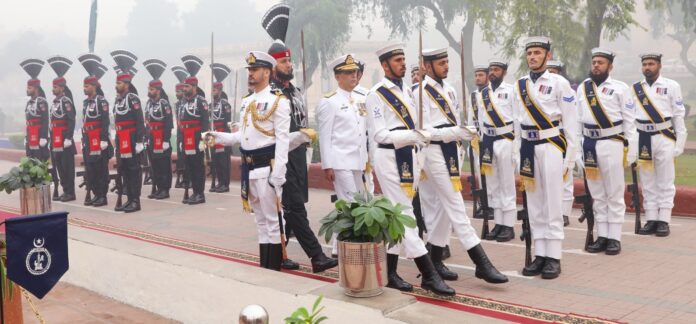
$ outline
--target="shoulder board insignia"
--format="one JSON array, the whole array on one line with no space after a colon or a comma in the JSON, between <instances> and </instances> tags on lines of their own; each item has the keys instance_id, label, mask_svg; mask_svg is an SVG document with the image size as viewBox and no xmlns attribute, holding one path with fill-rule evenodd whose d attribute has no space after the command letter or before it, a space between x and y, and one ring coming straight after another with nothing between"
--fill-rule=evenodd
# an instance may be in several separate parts
<instances>
[{"instance_id":1,"label":"shoulder board insignia","mask_svg":"<svg viewBox=\"0 0 696 324\"><path fill-rule=\"evenodd\" d=\"M354 90L352 91L358 94L363 95L363 96L366 95L366 94L362 92L357 90Z\"/></svg>"},{"instance_id":2,"label":"shoulder board insignia","mask_svg":"<svg viewBox=\"0 0 696 324\"><path fill-rule=\"evenodd\" d=\"M329 98L335 95L336 93L335 89L334 91L332 91L324 95L325 98Z\"/></svg>"},{"instance_id":3,"label":"shoulder board insignia","mask_svg":"<svg viewBox=\"0 0 696 324\"><path fill-rule=\"evenodd\" d=\"M254 93L249 92L251 93L249 93L242 97L245 98L246 98L252 95Z\"/></svg>"}]
</instances>

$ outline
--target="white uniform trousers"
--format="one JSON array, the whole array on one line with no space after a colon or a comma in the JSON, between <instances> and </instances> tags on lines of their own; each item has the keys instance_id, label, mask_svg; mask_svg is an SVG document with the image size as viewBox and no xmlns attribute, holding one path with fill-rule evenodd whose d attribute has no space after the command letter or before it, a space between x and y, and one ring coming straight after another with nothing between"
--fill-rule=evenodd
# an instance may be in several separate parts
<instances>
[{"instance_id":1,"label":"white uniform trousers","mask_svg":"<svg viewBox=\"0 0 696 324\"><path fill-rule=\"evenodd\" d=\"M365 188L362 178L363 171L357 170L334 170L335 179L333 183L335 192L338 199L349 201L353 201L356 193L364 192ZM337 239L336 241L337 234L333 234L331 243L332 245L332 254L338 254L337 243Z\"/></svg>"},{"instance_id":2,"label":"white uniform trousers","mask_svg":"<svg viewBox=\"0 0 696 324\"><path fill-rule=\"evenodd\" d=\"M505 139L501 139L494 142L493 147L493 174L486 175L486 179L489 207L493 208L494 212L494 219L496 224L513 227L516 221L517 212L516 197L515 174L515 168L512 155L514 143L510 140Z\"/></svg>"},{"instance_id":3,"label":"white uniform trousers","mask_svg":"<svg viewBox=\"0 0 696 324\"><path fill-rule=\"evenodd\" d=\"M452 228L466 251L480 244L480 240L471 224L466 212L464 201L461 192L455 190L452 184L448 170L448 166L443 156L440 146L432 143L422 153L427 155L424 168L427 178L419 183L419 191L422 213L428 232L428 242L436 246L443 247L449 244L449 235Z\"/></svg>"},{"instance_id":4,"label":"white uniform trousers","mask_svg":"<svg viewBox=\"0 0 696 324\"><path fill-rule=\"evenodd\" d=\"M412 207L412 198L408 197L401 187L399 179L400 179L397 169L394 149L377 148L375 154L374 171L381 188L383 195L387 198L394 204L400 203L404 208L403 214L411 217L415 220ZM404 238L400 244L388 249L387 253L392 254L399 254L403 246L407 258L413 259L427 254L427 250L424 243L418 235L418 229L406 227ZM414 162L416 158L414 154Z\"/></svg>"},{"instance_id":5,"label":"white uniform trousers","mask_svg":"<svg viewBox=\"0 0 696 324\"><path fill-rule=\"evenodd\" d=\"M262 178L260 179L250 179L249 201L254 213L256 224L259 244L280 244L280 226L278 216L278 212L276 204L276 194L274 189L268 184L268 178Z\"/></svg>"},{"instance_id":6,"label":"white uniform trousers","mask_svg":"<svg viewBox=\"0 0 696 324\"><path fill-rule=\"evenodd\" d=\"M595 219L598 227L598 236L620 241L626 207L624 197L625 187L623 157L624 146L622 142L615 140L607 139L597 141L596 146L596 158L599 169L600 178L595 180L588 179L588 186L594 202L593 207Z\"/></svg>"},{"instance_id":7,"label":"white uniform trousers","mask_svg":"<svg viewBox=\"0 0 696 324\"><path fill-rule=\"evenodd\" d=\"M535 255L561 259L562 249L562 241L564 237L562 206L563 196L563 155L559 148L550 143L539 144L534 147L535 165L534 172L535 188L527 192L528 212L532 237L534 241Z\"/></svg>"},{"instance_id":8,"label":"white uniform trousers","mask_svg":"<svg viewBox=\"0 0 696 324\"><path fill-rule=\"evenodd\" d=\"M571 217L572 213L574 198L574 177L573 172L574 171L570 170L564 182L563 199L563 206L562 204L563 211L563 215L566 216Z\"/></svg>"},{"instance_id":9,"label":"white uniform trousers","mask_svg":"<svg viewBox=\"0 0 696 324\"><path fill-rule=\"evenodd\" d=\"M663 135L659 134L651 137L653 164L652 170L646 170L639 168L639 176L643 192L643 205L647 220L662 221L670 223L672 210L674 203L674 198L676 191L674 183L675 177L674 154L675 142Z\"/></svg>"}]
</instances>

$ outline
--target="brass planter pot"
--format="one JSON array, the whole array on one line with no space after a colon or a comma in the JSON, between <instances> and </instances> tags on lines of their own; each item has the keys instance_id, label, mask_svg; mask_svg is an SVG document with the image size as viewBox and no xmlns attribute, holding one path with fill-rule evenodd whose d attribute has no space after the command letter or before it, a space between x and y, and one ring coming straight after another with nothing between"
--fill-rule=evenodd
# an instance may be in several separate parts
<instances>
[{"instance_id":1,"label":"brass planter pot","mask_svg":"<svg viewBox=\"0 0 696 324\"><path fill-rule=\"evenodd\" d=\"M51 211L51 184L38 187L20 189L20 209L22 215L31 215L45 213Z\"/></svg>"},{"instance_id":2,"label":"brass planter pot","mask_svg":"<svg viewBox=\"0 0 696 324\"><path fill-rule=\"evenodd\" d=\"M383 292L383 288L387 283L386 252L384 244L370 243L358 243L339 241L338 244L339 268L339 284L343 288L346 295L354 297L371 297L379 295Z\"/></svg>"}]
</instances>

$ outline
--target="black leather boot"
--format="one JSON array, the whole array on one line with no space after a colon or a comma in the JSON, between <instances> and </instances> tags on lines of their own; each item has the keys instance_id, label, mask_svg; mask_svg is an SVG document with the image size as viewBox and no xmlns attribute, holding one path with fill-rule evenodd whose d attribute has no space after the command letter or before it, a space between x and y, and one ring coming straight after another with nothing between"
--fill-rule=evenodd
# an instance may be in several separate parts
<instances>
[{"instance_id":1,"label":"black leather boot","mask_svg":"<svg viewBox=\"0 0 696 324\"><path fill-rule=\"evenodd\" d=\"M188 201L188 204L193 205L198 204L205 203L205 198L203 194L201 193L196 193L198 194L193 194Z\"/></svg>"},{"instance_id":2,"label":"black leather boot","mask_svg":"<svg viewBox=\"0 0 696 324\"><path fill-rule=\"evenodd\" d=\"M130 213L138 211L142 210L141 209L140 202L138 198L134 198L136 199L131 200L131 202L124 207L123 210L126 213Z\"/></svg>"},{"instance_id":3,"label":"black leather boot","mask_svg":"<svg viewBox=\"0 0 696 324\"><path fill-rule=\"evenodd\" d=\"M648 220L642 228L640 228L638 234L641 235L651 235L656 233L657 225L657 221L652 220Z\"/></svg>"},{"instance_id":4,"label":"black leather boot","mask_svg":"<svg viewBox=\"0 0 696 324\"><path fill-rule=\"evenodd\" d=\"M570 222L569 220L569 216L565 215L563 215L564 224L564 228L565 227L569 226Z\"/></svg>"},{"instance_id":5,"label":"black leather boot","mask_svg":"<svg viewBox=\"0 0 696 324\"><path fill-rule=\"evenodd\" d=\"M561 266L560 261L561 260L548 257L546 257L546 260L543 268L541 274L542 279L554 279L558 277L560 275L561 271Z\"/></svg>"},{"instance_id":6,"label":"black leather boot","mask_svg":"<svg viewBox=\"0 0 696 324\"><path fill-rule=\"evenodd\" d=\"M64 193L64 195L62 196L60 201L63 202L67 202L76 200L76 197L74 193L67 194L69 193Z\"/></svg>"},{"instance_id":7,"label":"black leather boot","mask_svg":"<svg viewBox=\"0 0 696 324\"><path fill-rule=\"evenodd\" d=\"M422 288L441 296L452 296L456 294L455 290L448 286L440 276L434 266L429 256L427 254L414 259L415 262L422 276L421 287Z\"/></svg>"},{"instance_id":8,"label":"black leather boot","mask_svg":"<svg viewBox=\"0 0 696 324\"><path fill-rule=\"evenodd\" d=\"M443 248L435 245L431 245L430 257L436 270L443 280L453 281L458 279L458 274L450 270L443 264L442 259Z\"/></svg>"},{"instance_id":9,"label":"black leather boot","mask_svg":"<svg viewBox=\"0 0 696 324\"><path fill-rule=\"evenodd\" d=\"M299 263L296 262L288 258L282 261L281 266L282 269L291 270L298 270L300 267Z\"/></svg>"},{"instance_id":10,"label":"black leather boot","mask_svg":"<svg viewBox=\"0 0 696 324\"><path fill-rule=\"evenodd\" d=\"M268 248L268 244L259 244L259 266L263 268L267 268L267 260Z\"/></svg>"},{"instance_id":11,"label":"black leather boot","mask_svg":"<svg viewBox=\"0 0 696 324\"><path fill-rule=\"evenodd\" d=\"M165 189L161 190L156 194L154 198L158 200L166 199L170 198L169 190L163 190Z\"/></svg>"},{"instance_id":12,"label":"black leather boot","mask_svg":"<svg viewBox=\"0 0 696 324\"><path fill-rule=\"evenodd\" d=\"M658 237L665 237L669 235L670 233L669 223L662 221L657 221L656 227L655 234Z\"/></svg>"},{"instance_id":13,"label":"black leather boot","mask_svg":"<svg viewBox=\"0 0 696 324\"><path fill-rule=\"evenodd\" d=\"M108 204L107 198L104 196L100 196L93 200L92 202L92 206L95 207L99 207L104 206Z\"/></svg>"},{"instance_id":14,"label":"black leather boot","mask_svg":"<svg viewBox=\"0 0 696 324\"><path fill-rule=\"evenodd\" d=\"M487 234L485 235L484 239L487 240L496 240L496 238L501 230L501 225L497 224L495 224L494 228Z\"/></svg>"},{"instance_id":15,"label":"black leather boot","mask_svg":"<svg viewBox=\"0 0 696 324\"><path fill-rule=\"evenodd\" d=\"M322 252L316 256L311 259L311 262L313 273L318 273L337 266L338 264L338 259L329 258Z\"/></svg>"},{"instance_id":16,"label":"black leather boot","mask_svg":"<svg viewBox=\"0 0 696 324\"><path fill-rule=\"evenodd\" d=\"M443 250L442 256L442 260L445 260L451 257L450 246L448 245L446 245Z\"/></svg>"},{"instance_id":17,"label":"black leather boot","mask_svg":"<svg viewBox=\"0 0 696 324\"><path fill-rule=\"evenodd\" d=\"M528 264L530 265L523 268L522 274L525 276L533 276L540 275L544 266L546 261L546 257L540 256L535 256L535 258L532 263Z\"/></svg>"},{"instance_id":18,"label":"black leather boot","mask_svg":"<svg viewBox=\"0 0 696 324\"><path fill-rule=\"evenodd\" d=\"M478 244L472 248L467 251L471 259L476 265L475 276L480 279L482 279L489 283L503 283L508 282L508 278L497 270L491 262L480 244Z\"/></svg>"},{"instance_id":19,"label":"black leather boot","mask_svg":"<svg viewBox=\"0 0 696 324\"><path fill-rule=\"evenodd\" d=\"M603 252L607 249L607 245L608 241L607 238L603 237L598 237L596 241L592 243L587 246L586 251L590 253L598 253Z\"/></svg>"},{"instance_id":20,"label":"black leather boot","mask_svg":"<svg viewBox=\"0 0 696 324\"><path fill-rule=\"evenodd\" d=\"M269 246L268 250L269 250L267 257L268 257L267 262L267 268L272 270L279 271L281 270L281 265L283 261L282 258L282 248L281 244L268 244Z\"/></svg>"},{"instance_id":21,"label":"black leather boot","mask_svg":"<svg viewBox=\"0 0 696 324\"><path fill-rule=\"evenodd\" d=\"M618 255L621 251L621 242L617 240L613 239L608 239L605 252L608 255Z\"/></svg>"},{"instance_id":22,"label":"black leather boot","mask_svg":"<svg viewBox=\"0 0 696 324\"><path fill-rule=\"evenodd\" d=\"M387 253L387 264L388 280L387 287L409 292L413 290L413 286L409 283L404 280L398 275L397 270L399 256L397 255Z\"/></svg>"},{"instance_id":23,"label":"black leather boot","mask_svg":"<svg viewBox=\"0 0 696 324\"><path fill-rule=\"evenodd\" d=\"M494 239L498 242L507 242L512 240L515 236L514 228L513 227L505 226L501 226L501 228L496 238Z\"/></svg>"}]
</instances>

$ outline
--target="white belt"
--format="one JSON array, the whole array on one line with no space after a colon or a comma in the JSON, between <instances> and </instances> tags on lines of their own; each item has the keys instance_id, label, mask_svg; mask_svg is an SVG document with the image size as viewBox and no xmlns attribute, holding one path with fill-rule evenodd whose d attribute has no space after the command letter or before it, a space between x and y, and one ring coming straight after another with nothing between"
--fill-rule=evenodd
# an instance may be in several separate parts
<instances>
[{"instance_id":1,"label":"white belt","mask_svg":"<svg viewBox=\"0 0 696 324\"><path fill-rule=\"evenodd\" d=\"M641 131L648 132L656 132L671 128L669 127L672 127L672 122L671 120L660 123L653 124L651 123L644 124L640 123L636 123L637 125L637 129Z\"/></svg>"},{"instance_id":2,"label":"white belt","mask_svg":"<svg viewBox=\"0 0 696 324\"><path fill-rule=\"evenodd\" d=\"M499 127L491 127L483 126L482 131L483 134L487 136L493 137L506 134L511 132L515 129L513 124L510 124L505 126Z\"/></svg>"},{"instance_id":3,"label":"white belt","mask_svg":"<svg viewBox=\"0 0 696 324\"><path fill-rule=\"evenodd\" d=\"M623 130L622 124L608 128L602 129L592 129L584 127L583 130L583 135L589 138L594 139L609 137L621 134Z\"/></svg>"},{"instance_id":4,"label":"white belt","mask_svg":"<svg viewBox=\"0 0 696 324\"><path fill-rule=\"evenodd\" d=\"M533 141L537 141L555 137L560 135L560 130L557 126L552 128L543 130L534 130L536 129L528 130L521 130L521 137L526 140Z\"/></svg>"}]
</instances>

